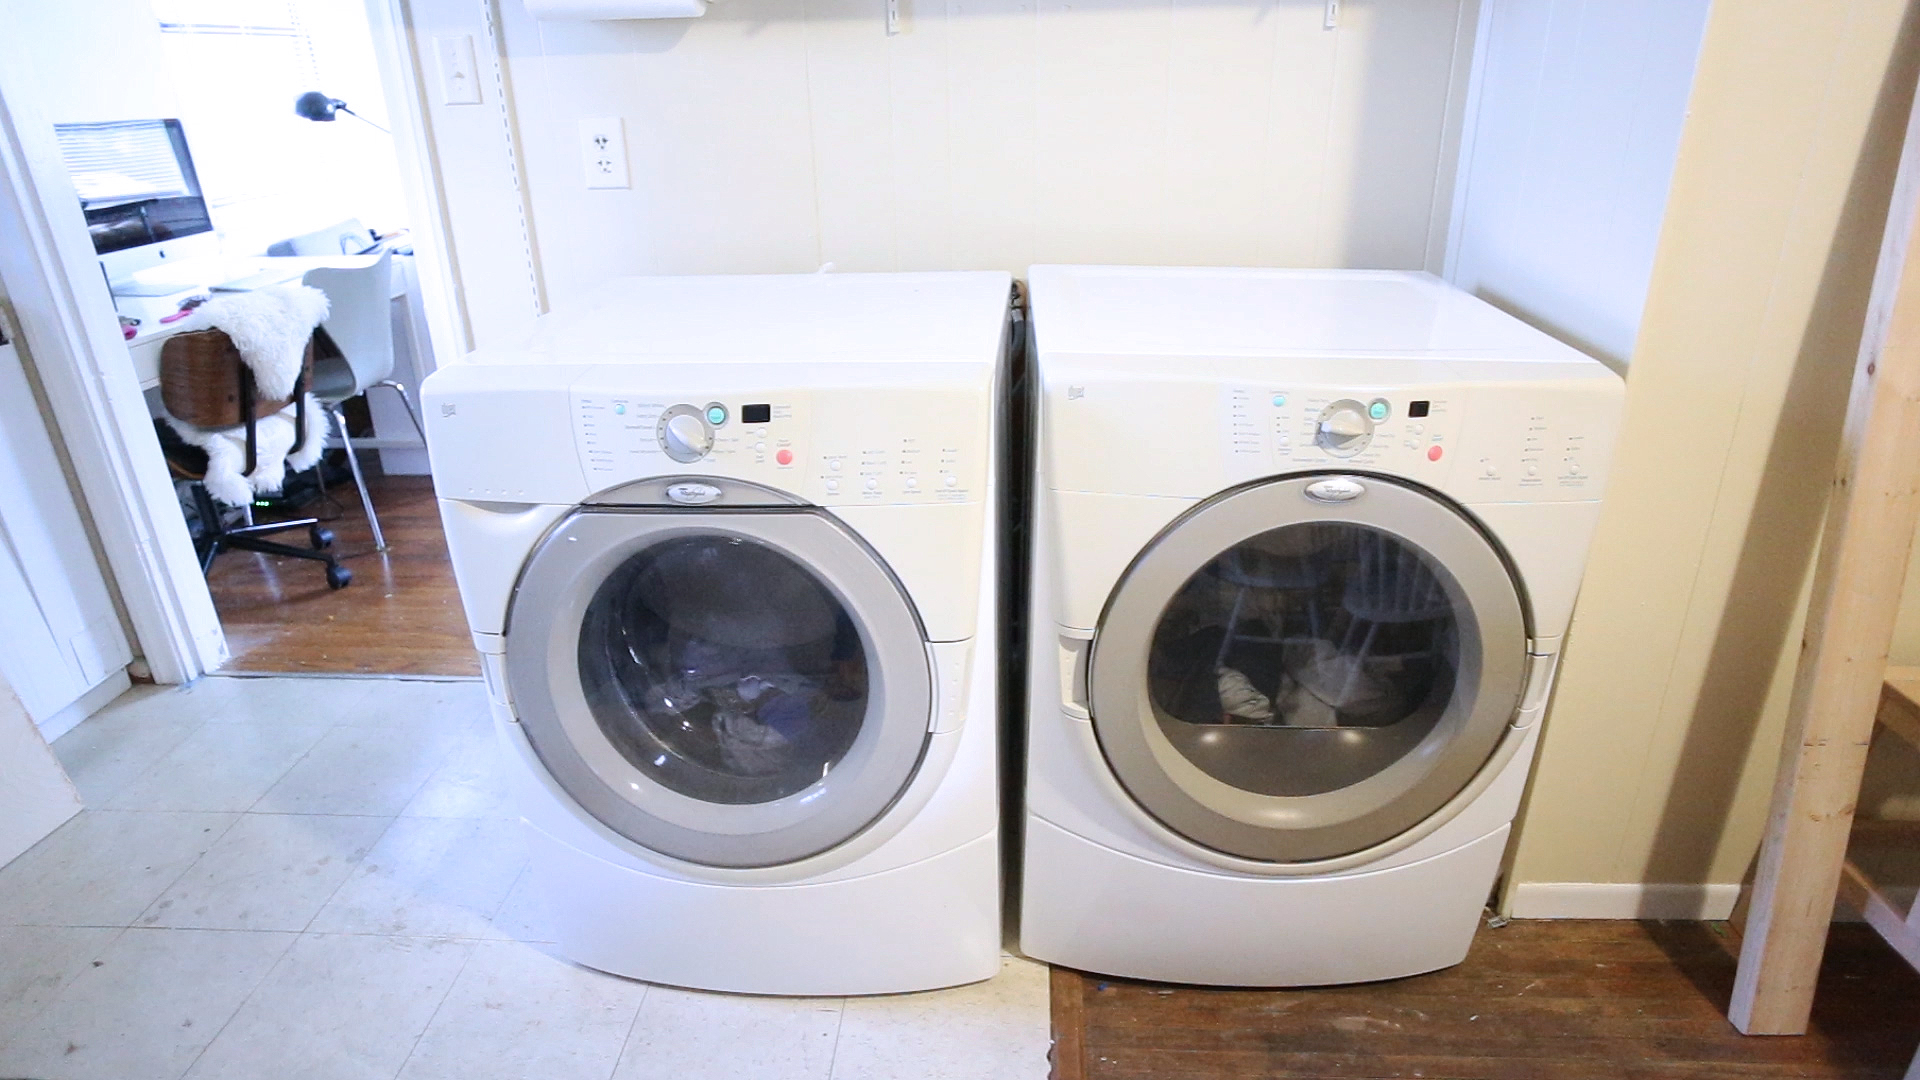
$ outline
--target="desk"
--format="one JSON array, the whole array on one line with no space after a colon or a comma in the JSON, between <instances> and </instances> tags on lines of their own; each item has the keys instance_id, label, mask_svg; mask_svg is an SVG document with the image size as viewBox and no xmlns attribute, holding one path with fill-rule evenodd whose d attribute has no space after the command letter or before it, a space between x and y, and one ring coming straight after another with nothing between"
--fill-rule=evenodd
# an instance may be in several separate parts
<instances>
[{"instance_id":1,"label":"desk","mask_svg":"<svg viewBox=\"0 0 1920 1080\"><path fill-rule=\"evenodd\" d=\"M143 389L158 387L161 346L167 338L175 334L209 328L203 306L179 321L163 324L158 319L177 311L179 299L196 294L223 295L206 289L192 289L167 297L115 297L116 305L122 314L140 318L142 322L133 338L128 340L136 374ZM254 273L286 271L286 282L298 282L307 270L321 268L355 269L373 265L381 256L377 254L356 256L303 256L275 257L261 256L220 260L223 266L233 274L227 280ZM394 256L392 298L407 297L410 273L402 267L403 261L411 263L410 256Z\"/></svg>"}]
</instances>

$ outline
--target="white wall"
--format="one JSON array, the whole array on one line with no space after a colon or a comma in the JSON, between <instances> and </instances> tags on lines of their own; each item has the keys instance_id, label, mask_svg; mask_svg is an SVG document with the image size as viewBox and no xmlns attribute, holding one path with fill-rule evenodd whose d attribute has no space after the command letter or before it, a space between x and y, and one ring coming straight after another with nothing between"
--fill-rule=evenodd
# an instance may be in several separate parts
<instances>
[{"instance_id":1,"label":"white wall","mask_svg":"<svg viewBox=\"0 0 1920 1080\"><path fill-rule=\"evenodd\" d=\"M1710 0L1485 0L1467 141L1462 157L1458 218L1448 274L1451 281L1620 366L1629 360L1645 300Z\"/></svg>"},{"instance_id":2,"label":"white wall","mask_svg":"<svg viewBox=\"0 0 1920 1080\"><path fill-rule=\"evenodd\" d=\"M1831 10L1793 0L1714 4L1702 47L1645 308L1635 339L1621 439L1513 859L1511 900L1516 914L1724 915L1764 830L1800 638L1809 560L1820 537L1839 433L1905 126L1920 68L1920 9L1906 0L1860 0L1836 20Z\"/></svg>"},{"instance_id":3,"label":"white wall","mask_svg":"<svg viewBox=\"0 0 1920 1080\"><path fill-rule=\"evenodd\" d=\"M1348 0L1339 29L1324 29L1322 0L908 0L905 33L884 34L884 0L727 0L698 20L535 23L516 0L501 0L501 39L539 270L550 302L561 303L610 275L641 273L809 271L828 261L845 270L998 268L1018 272L1041 260L1439 268L1453 164L1475 6L1472 0ZM519 328L498 314L530 294L495 100L480 109L437 105L432 35L474 33L487 54L477 4L419 0L412 4L461 273L480 345ZM586 190L576 123L605 115L625 119L632 189Z\"/></svg>"},{"instance_id":4,"label":"white wall","mask_svg":"<svg viewBox=\"0 0 1920 1080\"><path fill-rule=\"evenodd\" d=\"M34 76L50 119L56 123L176 117L179 106L172 89L157 22L149 0L61 0L57 3L11 2L0 6L6 14L6 32L35 43L28 52L35 64Z\"/></svg>"}]
</instances>

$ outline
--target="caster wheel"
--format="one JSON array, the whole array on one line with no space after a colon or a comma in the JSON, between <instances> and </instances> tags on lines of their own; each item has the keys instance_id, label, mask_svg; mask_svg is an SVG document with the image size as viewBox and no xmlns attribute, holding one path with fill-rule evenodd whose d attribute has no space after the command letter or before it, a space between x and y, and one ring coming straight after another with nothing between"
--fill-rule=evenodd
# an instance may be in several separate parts
<instances>
[{"instance_id":1,"label":"caster wheel","mask_svg":"<svg viewBox=\"0 0 1920 1080\"><path fill-rule=\"evenodd\" d=\"M329 548L334 542L334 535L331 530L318 525L309 527L309 536L312 547L319 549Z\"/></svg>"},{"instance_id":2,"label":"caster wheel","mask_svg":"<svg viewBox=\"0 0 1920 1080\"><path fill-rule=\"evenodd\" d=\"M347 568L334 564L329 564L326 570L326 578L329 588L333 590L341 589L349 585L353 579L352 572Z\"/></svg>"}]
</instances>

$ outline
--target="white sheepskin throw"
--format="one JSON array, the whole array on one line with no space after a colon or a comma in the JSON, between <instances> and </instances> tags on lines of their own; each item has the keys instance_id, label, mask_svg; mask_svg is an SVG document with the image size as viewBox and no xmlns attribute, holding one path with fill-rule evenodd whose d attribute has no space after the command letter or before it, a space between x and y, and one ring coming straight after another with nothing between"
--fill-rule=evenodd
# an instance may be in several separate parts
<instances>
[{"instance_id":1,"label":"white sheepskin throw","mask_svg":"<svg viewBox=\"0 0 1920 1080\"><path fill-rule=\"evenodd\" d=\"M253 373L256 390L266 400L290 398L303 366L306 344L329 310L325 292L299 283L222 295L207 303L203 309L211 325L227 334ZM292 404L256 422L256 465L251 475L246 474L246 427L203 429L168 419L183 440L207 451L208 463L203 482L211 496L227 506L247 506L256 495L274 494L282 488L288 468L301 472L317 463L324 447L327 417L307 394L304 440L296 447L296 408Z\"/></svg>"},{"instance_id":2,"label":"white sheepskin throw","mask_svg":"<svg viewBox=\"0 0 1920 1080\"><path fill-rule=\"evenodd\" d=\"M329 312L328 297L322 290L301 284L290 284L216 296L202 309L212 326L226 332L253 373L257 389L265 399L289 399L301 370L306 345L314 330Z\"/></svg>"},{"instance_id":3,"label":"white sheepskin throw","mask_svg":"<svg viewBox=\"0 0 1920 1080\"><path fill-rule=\"evenodd\" d=\"M244 427L207 430L176 422L171 424L183 440L205 450L209 458L203 481L210 495L222 504L235 507L248 505L256 495L269 495L279 492L289 469L298 473L316 465L324 447L327 417L309 393L306 398L305 440L296 448L296 410L293 404L256 421L256 466L251 476L244 473L246 462L246 437Z\"/></svg>"}]
</instances>

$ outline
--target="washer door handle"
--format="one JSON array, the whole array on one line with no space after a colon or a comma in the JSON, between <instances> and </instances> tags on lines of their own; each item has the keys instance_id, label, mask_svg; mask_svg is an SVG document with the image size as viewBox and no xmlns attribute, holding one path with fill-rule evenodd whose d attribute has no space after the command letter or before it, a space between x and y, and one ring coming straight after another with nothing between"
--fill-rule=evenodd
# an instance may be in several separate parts
<instances>
[{"instance_id":1,"label":"washer door handle","mask_svg":"<svg viewBox=\"0 0 1920 1080\"><path fill-rule=\"evenodd\" d=\"M1339 476L1325 478L1308 484L1305 489L1305 495L1312 500L1325 503L1341 503L1351 501L1365 494L1367 487L1355 478Z\"/></svg>"}]
</instances>

